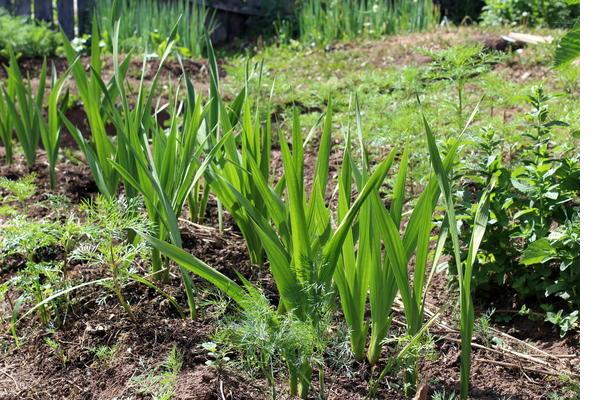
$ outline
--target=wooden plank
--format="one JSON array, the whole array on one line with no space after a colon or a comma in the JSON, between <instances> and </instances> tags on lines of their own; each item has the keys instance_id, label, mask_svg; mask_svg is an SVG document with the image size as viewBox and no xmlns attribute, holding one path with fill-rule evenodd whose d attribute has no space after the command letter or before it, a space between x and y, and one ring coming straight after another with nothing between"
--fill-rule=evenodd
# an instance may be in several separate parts
<instances>
[{"instance_id":1,"label":"wooden plank","mask_svg":"<svg viewBox=\"0 0 600 400\"><path fill-rule=\"evenodd\" d=\"M57 0L57 9L59 25L69 39L74 39L74 29L75 25L74 16L74 5L73 0Z\"/></svg>"},{"instance_id":2,"label":"wooden plank","mask_svg":"<svg viewBox=\"0 0 600 400\"><path fill-rule=\"evenodd\" d=\"M31 17L31 0L15 0L15 7L14 5L15 14L20 15Z\"/></svg>"},{"instance_id":3,"label":"wooden plank","mask_svg":"<svg viewBox=\"0 0 600 400\"><path fill-rule=\"evenodd\" d=\"M194 0L209 7L217 10L240 14L255 16L266 16L269 12L273 11L273 5L279 11L287 14L293 12L294 0L279 0L276 2L267 2L264 0Z\"/></svg>"},{"instance_id":4,"label":"wooden plank","mask_svg":"<svg viewBox=\"0 0 600 400\"><path fill-rule=\"evenodd\" d=\"M34 14L36 19L45 21L52 22L53 18L52 11L52 0L35 0L34 5Z\"/></svg>"},{"instance_id":5,"label":"wooden plank","mask_svg":"<svg viewBox=\"0 0 600 400\"><path fill-rule=\"evenodd\" d=\"M206 3L210 7L218 10L242 14L259 16L264 14L266 10L261 4L260 0L249 0L244 2L237 0L211 0Z\"/></svg>"},{"instance_id":6,"label":"wooden plank","mask_svg":"<svg viewBox=\"0 0 600 400\"><path fill-rule=\"evenodd\" d=\"M82 33L88 33L91 28L91 0L77 0L77 5L78 27L78 34L80 37Z\"/></svg>"},{"instance_id":7,"label":"wooden plank","mask_svg":"<svg viewBox=\"0 0 600 400\"><path fill-rule=\"evenodd\" d=\"M521 42L531 44L536 44L551 43L553 39L552 36L543 36L528 34L524 33L510 32L508 36L510 38L517 42Z\"/></svg>"}]
</instances>

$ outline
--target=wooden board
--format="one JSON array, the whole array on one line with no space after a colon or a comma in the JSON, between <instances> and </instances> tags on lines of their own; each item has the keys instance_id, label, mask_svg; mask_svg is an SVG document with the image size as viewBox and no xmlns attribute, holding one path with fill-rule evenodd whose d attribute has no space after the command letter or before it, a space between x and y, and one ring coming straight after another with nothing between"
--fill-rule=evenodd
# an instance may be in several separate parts
<instances>
[{"instance_id":1,"label":"wooden board","mask_svg":"<svg viewBox=\"0 0 600 400\"><path fill-rule=\"evenodd\" d=\"M89 32L91 23L91 0L78 0L77 4L78 28L79 36L82 33Z\"/></svg>"},{"instance_id":2,"label":"wooden board","mask_svg":"<svg viewBox=\"0 0 600 400\"><path fill-rule=\"evenodd\" d=\"M57 0L57 9L58 19L59 25L69 39L74 39L74 13L73 0Z\"/></svg>"},{"instance_id":3,"label":"wooden board","mask_svg":"<svg viewBox=\"0 0 600 400\"><path fill-rule=\"evenodd\" d=\"M36 19L50 22L53 20L52 5L52 0L35 0L34 5L34 14Z\"/></svg>"},{"instance_id":4,"label":"wooden board","mask_svg":"<svg viewBox=\"0 0 600 400\"><path fill-rule=\"evenodd\" d=\"M20 15L27 16L31 16L31 0L15 0L15 4L14 8L15 14Z\"/></svg>"}]
</instances>

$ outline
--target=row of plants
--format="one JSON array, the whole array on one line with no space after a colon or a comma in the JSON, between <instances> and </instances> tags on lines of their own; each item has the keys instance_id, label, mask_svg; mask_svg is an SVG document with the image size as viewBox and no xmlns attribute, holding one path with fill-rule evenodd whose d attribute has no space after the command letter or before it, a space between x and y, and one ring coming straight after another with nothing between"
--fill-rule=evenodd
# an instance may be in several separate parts
<instances>
[{"instance_id":1,"label":"row of plants","mask_svg":"<svg viewBox=\"0 0 600 400\"><path fill-rule=\"evenodd\" d=\"M309 0L300 2L296 12L297 35L300 41L308 43L328 44L337 40L347 40L363 37L376 38L386 35L425 30L435 25L439 19L438 11L431 0L406 1L376 0L338 0L334 1ZM290 37L293 32L290 22L284 21L278 25L279 29L279 36Z\"/></svg>"},{"instance_id":2,"label":"row of plants","mask_svg":"<svg viewBox=\"0 0 600 400\"><path fill-rule=\"evenodd\" d=\"M440 19L438 7L430 0L407 1L377 0L306 0L293 3L292 7L268 4L262 6L270 19L274 20L274 32L280 42L289 43L292 39L309 44L326 45L338 40L349 40L361 37L378 38L382 36L431 29ZM164 2L145 0L124 2L121 24L121 36L120 50L160 57L165 50L171 28L178 21L178 31L175 39L178 52L185 57L206 57L206 45L202 37L215 31L218 27L215 10L201 3L184 0ZM533 1L511 0L487 0L481 18L482 25L519 25L558 28L568 28L577 21L579 13L578 1L548 0ZM15 17L2 10L0 14L0 26L4 33L0 35L0 54L7 58L7 50L10 45L18 55L33 56L63 55L60 34L42 21L32 21L25 17ZM110 33L112 2L103 0L94 3L94 13L103 39L102 46L110 54L112 45ZM73 41L78 47L87 47L90 43L90 35L85 33ZM264 34L271 34L270 29L258 28Z\"/></svg>"},{"instance_id":3,"label":"row of plants","mask_svg":"<svg viewBox=\"0 0 600 400\"><path fill-rule=\"evenodd\" d=\"M298 38L301 42L323 45L342 39L346 40L361 37L377 38L385 35L424 30L433 26L439 18L433 2L429 0L410 1L370 0L365 1L347 0L332 1L309 0L293 3L291 7L285 5L267 4L261 5L261 9L266 15L263 19L273 19L276 37L284 43ZM171 27L183 16L179 22L176 44L181 55L188 57L206 57L204 34L213 32L218 26L215 9L184 0L178 0L174 2L145 1L124 1L121 33L123 38L119 48L123 51L134 51L141 54L148 49L160 56L166 46ZM95 6L95 14L106 43L110 45L110 20L112 1L98 1ZM255 31L271 34L268 29L254 27Z\"/></svg>"},{"instance_id":4,"label":"row of plants","mask_svg":"<svg viewBox=\"0 0 600 400\"><path fill-rule=\"evenodd\" d=\"M101 196L96 205L85 208L88 219L100 231L80 233L97 244L79 246L74 255L87 262L104 265L112 276L84 284L110 283L116 297L133 319L132 312L120 289L127 278L155 288L169 279L169 258L179 265L191 319L196 315L195 287L190 274L199 275L229 297L245 313L251 313L257 303L270 309L269 331L304 331L300 337L320 337L328 328L328 314L338 306L347 322L354 358L377 364L390 327L393 301L398 292L403 304L409 342L398 351L401 357L420 341L435 318L425 321L424 302L435 267L449 235L458 267L462 340L461 397L467 398L474 316L471 279L479 246L487 225L490 186L484 190L477 204L472 234L468 239L468 255L462 257L450 179L464 133L446 144L443 158L425 116L422 121L432 166L428 182L411 209L405 197L410 148L404 149L388 206L379 190L396 160L398 149L393 149L375 166L364 144L358 99L354 103L355 123L345 127L342 163L335 178L329 176L332 145L332 106L304 139L297 110L292 117L291 138L271 126L271 113L261 106L261 99L252 95L250 81L255 72L248 67L246 84L232 102L226 103L221 94L216 57L208 40L210 91L205 101L197 94L187 74L163 96L158 91L158 77L163 64L176 45L177 26L171 31L157 72L147 85L141 84L136 91L125 83L131 56L119 58L120 18L118 2L113 12L110 34L115 69L108 81L102 80L101 35L97 24L93 24L89 69L65 36L63 42L70 67L61 78L53 79L46 115L41 111L44 100L43 84L36 92L20 78L14 55L9 68L10 78L3 92L6 112L4 143L12 144L13 128L22 148L30 150L33 164L38 138L49 137L50 147L42 140L48 156L55 151L61 123L70 132L85 156ZM229 212L245 239L252 262L257 268L268 264L279 294L274 308L258 288L241 276L230 278L184 251L178 221L186 203L198 219L203 216L209 194L215 195L221 208ZM291 394L306 398L312 387L313 369L324 372L313 356L323 351L311 341L290 341L277 355L286 363ZM92 133L87 138L65 116L61 104L62 83L68 75L73 78ZM80 285L33 297L34 306L25 313L44 313L43 322L49 321L47 305ZM319 130L321 134L312 177L305 172L305 148ZM411 353L406 375L407 391L414 391L419 381L419 355ZM134 272L144 241L150 245L150 271L145 277ZM278 175L270 165L275 142L281 153L284 174ZM434 219L442 214L447 223L434 235ZM15 303L12 327L16 325L20 307ZM170 117L166 122L159 122L158 113L166 111ZM122 189L124 206L113 200ZM115 128L114 136L107 134L108 122ZM42 69L40 82L46 82L46 68ZM476 112L464 122L468 128ZM436 249L433 259L429 248L433 243ZM353 157L358 142L359 161ZM144 203L143 212L139 211L139 198Z\"/></svg>"},{"instance_id":5,"label":"row of plants","mask_svg":"<svg viewBox=\"0 0 600 400\"><path fill-rule=\"evenodd\" d=\"M154 55L160 57L165 50L172 27L178 25L177 33L174 39L178 52L185 57L206 57L206 45L205 36L216 29L215 11L206 7L204 2L181 0L164 2L152 0L125 0L123 4L122 16L120 22L120 30L121 40L118 46L121 52L128 52L132 51L138 54ZM111 38L112 21L111 17L113 2L106 0L95 1L94 8L94 14L109 53L113 44Z\"/></svg>"}]
</instances>

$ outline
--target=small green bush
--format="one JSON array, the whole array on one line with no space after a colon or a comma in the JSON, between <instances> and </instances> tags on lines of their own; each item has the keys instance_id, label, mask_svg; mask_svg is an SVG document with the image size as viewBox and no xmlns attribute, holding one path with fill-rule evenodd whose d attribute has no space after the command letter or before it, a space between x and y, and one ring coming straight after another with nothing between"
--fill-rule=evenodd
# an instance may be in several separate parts
<instances>
[{"instance_id":1,"label":"small green bush","mask_svg":"<svg viewBox=\"0 0 600 400\"><path fill-rule=\"evenodd\" d=\"M457 192L461 234L468 238L473 223L475 199L472 193L478 193L493 180L497 182L490 196L490 219L478 256L478 263L473 275L473 286L478 299L492 299L500 293L512 292L513 300L530 316L543 316L548 321L559 326L562 335L576 325L579 302L579 264L580 252L579 183L580 161L577 149L568 143L560 145L551 140L551 130L567 124L550 118L547 107L551 98L539 87L532 90L529 101L532 110L526 117L529 122L523 134L523 146L508 158L502 150L503 141L490 126L473 140L481 152L472 163L466 163L460 171L463 189ZM532 313L528 308L534 306L539 312ZM450 272L452 277L457 273L451 265Z\"/></svg>"},{"instance_id":2,"label":"small green bush","mask_svg":"<svg viewBox=\"0 0 600 400\"><path fill-rule=\"evenodd\" d=\"M11 16L4 10L0 8L0 56L4 58L8 58L8 47L12 46L16 54L29 57L36 57L51 56L56 54L61 42L60 33L53 31L45 22L33 22L28 19L30 18Z\"/></svg>"}]
</instances>

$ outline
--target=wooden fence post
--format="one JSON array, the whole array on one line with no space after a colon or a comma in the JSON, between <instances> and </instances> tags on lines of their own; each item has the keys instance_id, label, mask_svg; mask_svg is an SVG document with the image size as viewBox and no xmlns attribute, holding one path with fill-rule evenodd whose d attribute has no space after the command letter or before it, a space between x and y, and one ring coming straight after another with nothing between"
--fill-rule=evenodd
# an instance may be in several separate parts
<instances>
[{"instance_id":1,"label":"wooden fence post","mask_svg":"<svg viewBox=\"0 0 600 400\"><path fill-rule=\"evenodd\" d=\"M75 23L74 18L74 11L73 0L57 0L57 9L58 19L59 25L69 39L74 39L74 27Z\"/></svg>"},{"instance_id":2,"label":"wooden fence post","mask_svg":"<svg viewBox=\"0 0 600 400\"><path fill-rule=\"evenodd\" d=\"M31 17L31 0L15 0L15 3L14 10L17 15L21 15Z\"/></svg>"},{"instance_id":3,"label":"wooden fence post","mask_svg":"<svg viewBox=\"0 0 600 400\"><path fill-rule=\"evenodd\" d=\"M53 18L52 8L52 0L34 0L34 12L35 18L39 20L43 20L48 22L52 22Z\"/></svg>"},{"instance_id":4,"label":"wooden fence post","mask_svg":"<svg viewBox=\"0 0 600 400\"><path fill-rule=\"evenodd\" d=\"M6 10L10 10L11 8L11 0L0 0L0 7L4 8Z\"/></svg>"},{"instance_id":5,"label":"wooden fence post","mask_svg":"<svg viewBox=\"0 0 600 400\"><path fill-rule=\"evenodd\" d=\"M78 35L80 36L84 33L88 32L90 28L91 22L91 0L78 0L77 12L78 14Z\"/></svg>"}]
</instances>

